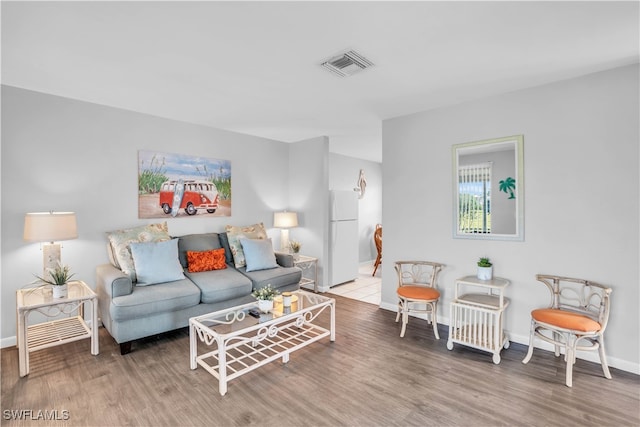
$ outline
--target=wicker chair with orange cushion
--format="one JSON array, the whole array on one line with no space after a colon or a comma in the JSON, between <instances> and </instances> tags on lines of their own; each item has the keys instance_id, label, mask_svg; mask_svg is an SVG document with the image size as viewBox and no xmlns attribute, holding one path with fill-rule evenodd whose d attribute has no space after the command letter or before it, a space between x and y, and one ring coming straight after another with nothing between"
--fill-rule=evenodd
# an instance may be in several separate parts
<instances>
[{"instance_id":1,"label":"wicker chair with orange cushion","mask_svg":"<svg viewBox=\"0 0 640 427\"><path fill-rule=\"evenodd\" d=\"M427 261L399 261L394 263L398 278L398 286L397 290L398 302L398 312L396 318L396 323L402 315L402 327L400 336L404 337L408 321L409 313L423 313L427 315L427 320L432 323L435 337L439 340L439 335L437 327L437 304L440 297L440 293L437 288L437 277L444 264Z\"/></svg>"},{"instance_id":2,"label":"wicker chair with orange cushion","mask_svg":"<svg viewBox=\"0 0 640 427\"><path fill-rule=\"evenodd\" d=\"M572 387L572 373L576 358L576 351L598 350L604 376L608 379L612 379L606 360L603 337L609 317L611 288L587 280L549 275L537 275L536 279L546 285L551 293L551 303L549 307L531 311L532 316L529 349L523 363L528 363L532 356L536 337L554 345L556 357L560 355L560 350L564 349L566 365L565 383L568 387Z\"/></svg>"}]
</instances>

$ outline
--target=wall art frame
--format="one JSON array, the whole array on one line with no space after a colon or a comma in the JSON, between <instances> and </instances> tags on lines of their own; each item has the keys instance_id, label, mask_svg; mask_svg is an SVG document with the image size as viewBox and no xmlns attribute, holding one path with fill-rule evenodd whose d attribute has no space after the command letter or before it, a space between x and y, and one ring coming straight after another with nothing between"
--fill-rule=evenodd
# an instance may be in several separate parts
<instances>
[{"instance_id":1,"label":"wall art frame","mask_svg":"<svg viewBox=\"0 0 640 427\"><path fill-rule=\"evenodd\" d=\"M231 216L231 162L227 160L188 155L145 150L138 150L138 217L142 219L151 218L185 218L206 216L211 217L224 217Z\"/></svg>"}]
</instances>

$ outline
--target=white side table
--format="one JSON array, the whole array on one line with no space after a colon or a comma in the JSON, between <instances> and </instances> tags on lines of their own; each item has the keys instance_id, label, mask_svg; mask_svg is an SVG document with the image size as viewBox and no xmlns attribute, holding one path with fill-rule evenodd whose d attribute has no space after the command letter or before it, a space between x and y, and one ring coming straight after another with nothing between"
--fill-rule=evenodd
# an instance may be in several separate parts
<instances>
[{"instance_id":1,"label":"white side table","mask_svg":"<svg viewBox=\"0 0 640 427\"><path fill-rule=\"evenodd\" d=\"M318 286L317 273L318 275L317 265L318 259L314 257L299 255L298 259L294 259L294 265L302 269L303 271L303 275L300 282L300 287L306 286L313 285L314 292L318 293ZM313 268L313 277L305 277L305 270L309 270Z\"/></svg>"},{"instance_id":2,"label":"white side table","mask_svg":"<svg viewBox=\"0 0 640 427\"><path fill-rule=\"evenodd\" d=\"M504 296L505 289L510 284L509 280L495 277L491 280L481 280L474 276L467 276L456 280L454 301L451 303L450 316L449 335L447 345L448 350L453 350L453 343L459 343L471 347L493 353L493 364L500 364L500 354L501 348L509 348L509 342L504 330L504 313L509 304L509 299Z\"/></svg>"},{"instance_id":3,"label":"white side table","mask_svg":"<svg viewBox=\"0 0 640 427\"><path fill-rule=\"evenodd\" d=\"M64 298L53 298L51 290L43 287L20 289L16 291L17 334L20 376L23 377L29 374L29 353L35 351L87 338L91 338L91 354L96 356L99 352L98 327L98 308L97 294L82 281L73 281L68 283L68 296ZM54 320L28 325L29 314L35 311L49 317L57 317L64 314L69 316ZM84 320L84 302L90 303L92 310L91 327Z\"/></svg>"}]
</instances>

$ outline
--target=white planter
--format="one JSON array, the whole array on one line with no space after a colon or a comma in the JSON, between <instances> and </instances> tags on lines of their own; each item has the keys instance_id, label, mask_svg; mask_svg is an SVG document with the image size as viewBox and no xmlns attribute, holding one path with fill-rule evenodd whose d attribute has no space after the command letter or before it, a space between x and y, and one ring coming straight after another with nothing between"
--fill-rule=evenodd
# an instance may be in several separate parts
<instances>
[{"instance_id":1,"label":"white planter","mask_svg":"<svg viewBox=\"0 0 640 427\"><path fill-rule=\"evenodd\" d=\"M52 286L53 294L53 298L66 298L68 294L68 289L66 284L64 285L56 285Z\"/></svg>"},{"instance_id":2,"label":"white planter","mask_svg":"<svg viewBox=\"0 0 640 427\"><path fill-rule=\"evenodd\" d=\"M263 313L267 313L272 310L273 310L274 305L274 301L272 300L258 300L258 302L259 310L263 312Z\"/></svg>"},{"instance_id":3,"label":"white planter","mask_svg":"<svg viewBox=\"0 0 640 427\"><path fill-rule=\"evenodd\" d=\"M491 280L492 278L492 274L493 268L492 266L490 267L478 267L477 272L477 278L481 280Z\"/></svg>"}]
</instances>

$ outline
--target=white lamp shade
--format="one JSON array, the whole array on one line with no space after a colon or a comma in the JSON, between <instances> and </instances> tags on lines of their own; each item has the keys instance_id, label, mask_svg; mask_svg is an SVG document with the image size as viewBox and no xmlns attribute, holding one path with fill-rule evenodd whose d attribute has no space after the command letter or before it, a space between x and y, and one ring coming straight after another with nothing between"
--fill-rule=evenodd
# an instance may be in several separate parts
<instances>
[{"instance_id":1,"label":"white lamp shade","mask_svg":"<svg viewBox=\"0 0 640 427\"><path fill-rule=\"evenodd\" d=\"M274 227L279 228L289 228L298 226L298 222L297 213L284 211L285 212L274 212Z\"/></svg>"},{"instance_id":2,"label":"white lamp shade","mask_svg":"<svg viewBox=\"0 0 640 427\"><path fill-rule=\"evenodd\" d=\"M75 239L78 237L77 231L76 216L74 212L40 212L38 213L27 213L25 217L24 232L23 237L25 241L34 242L51 242Z\"/></svg>"}]
</instances>

